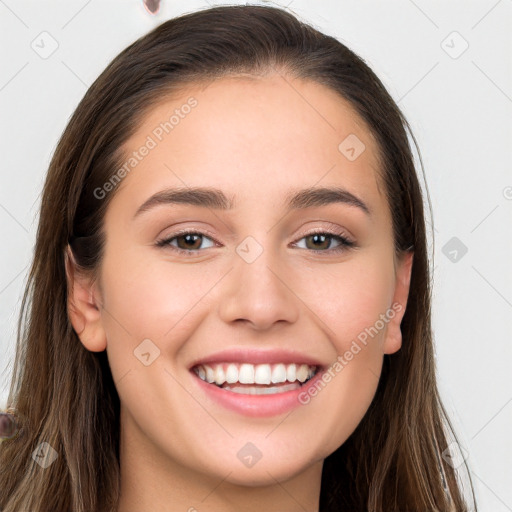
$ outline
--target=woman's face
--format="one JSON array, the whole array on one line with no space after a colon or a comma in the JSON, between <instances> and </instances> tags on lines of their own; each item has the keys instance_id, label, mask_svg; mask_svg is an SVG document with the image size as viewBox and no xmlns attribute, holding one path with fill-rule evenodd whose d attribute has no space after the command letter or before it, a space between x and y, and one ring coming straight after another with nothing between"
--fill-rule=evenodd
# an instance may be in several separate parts
<instances>
[{"instance_id":1,"label":"woman's face","mask_svg":"<svg viewBox=\"0 0 512 512\"><path fill-rule=\"evenodd\" d=\"M99 284L90 286L97 308L85 312L81 340L90 351L106 350L121 403L121 421L126 457L133 461L150 458L163 468L213 475L234 482L254 486L289 478L318 463L344 443L365 415L377 388L384 354L396 352L401 345L400 324L408 296L411 256L395 261L391 217L383 186L378 183L377 143L350 105L327 87L311 82L274 75L263 78L222 78L205 87L184 87L182 94L157 105L125 146L128 164L118 185L97 191L98 197L115 192L105 218L106 243ZM232 381L222 387L200 378ZM310 375L316 365L318 373L304 385L299 382ZM183 193L172 201L175 190ZM208 188L198 196L192 192Z\"/></svg>"}]
</instances>

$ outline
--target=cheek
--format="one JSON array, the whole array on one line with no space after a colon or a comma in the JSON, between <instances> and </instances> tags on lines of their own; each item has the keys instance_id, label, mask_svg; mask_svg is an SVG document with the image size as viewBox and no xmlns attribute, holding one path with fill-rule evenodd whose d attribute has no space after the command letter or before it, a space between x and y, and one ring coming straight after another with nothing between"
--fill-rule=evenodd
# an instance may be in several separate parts
<instances>
[{"instance_id":1,"label":"cheek","mask_svg":"<svg viewBox=\"0 0 512 512\"><path fill-rule=\"evenodd\" d=\"M295 282L300 282L301 290L297 295L307 297L307 303L322 321L324 329L340 354L350 349L352 340L358 340L364 343L365 337L369 340L377 340L364 351L369 352L379 348L378 341L384 338L387 322L381 320L391 306L394 292L392 259L383 254L361 254L360 256L339 264L316 268L310 272L311 279L306 280L297 274Z\"/></svg>"},{"instance_id":2,"label":"cheek","mask_svg":"<svg viewBox=\"0 0 512 512\"><path fill-rule=\"evenodd\" d=\"M335 350L331 366L320 382L302 399L311 405L305 406L305 414L320 414L322 418L321 433L327 441L322 445L323 455L327 456L342 444L354 431L366 413L375 395L382 367L383 355L382 346L390 317L389 313L392 299L391 275L386 265L377 258L372 262L368 260L359 262L354 261L339 265L335 271L332 265L328 276L315 271L317 287L302 288L302 292L308 306L322 320L317 322Z\"/></svg>"},{"instance_id":3,"label":"cheek","mask_svg":"<svg viewBox=\"0 0 512 512\"><path fill-rule=\"evenodd\" d=\"M103 305L102 322L106 334L109 360L115 382L131 371L140 371L142 361L136 358L141 354L149 352L152 360L165 361L173 361L181 347L182 341L188 338L198 320L197 316L204 313L201 299L215 282L215 275L209 278L202 273L194 272L192 265L173 265L162 261L149 263L147 258L139 258L134 251L111 251L111 254L125 254L124 258L108 256L104 260L102 270Z\"/></svg>"},{"instance_id":4,"label":"cheek","mask_svg":"<svg viewBox=\"0 0 512 512\"><path fill-rule=\"evenodd\" d=\"M231 266L210 261L185 263L163 261L163 257L149 262L147 256L141 257L144 251L130 250L119 251L111 250L109 256L105 258L102 272L103 302L105 310L104 325L107 331L107 337L114 341L120 336L125 339L129 333L133 343L146 339L176 338L177 332L193 326L194 320L212 300L223 300L213 289ZM393 294L391 261L381 254L366 253L336 264L300 261L282 271L285 282L294 283L293 290L317 316L316 320L329 338L335 340L339 353L344 352L347 344L373 325L390 306ZM227 275L220 281L230 280ZM120 259L116 254L125 254Z\"/></svg>"},{"instance_id":5,"label":"cheek","mask_svg":"<svg viewBox=\"0 0 512 512\"><path fill-rule=\"evenodd\" d=\"M159 339L182 323L186 323L187 316L193 316L195 307L215 281L215 276L208 277L204 272L198 272L195 266L188 264L178 264L161 261L151 261L147 258L139 258L135 252L131 258L105 260L103 275L104 299L105 308L112 314L106 317L107 328L118 331L120 324L137 339L143 337Z\"/></svg>"}]
</instances>

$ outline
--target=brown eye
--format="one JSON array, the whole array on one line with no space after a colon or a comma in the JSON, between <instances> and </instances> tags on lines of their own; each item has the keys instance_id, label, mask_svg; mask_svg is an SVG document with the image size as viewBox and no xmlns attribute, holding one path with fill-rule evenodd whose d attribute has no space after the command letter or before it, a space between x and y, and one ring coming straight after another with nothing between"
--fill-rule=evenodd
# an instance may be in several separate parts
<instances>
[{"instance_id":1,"label":"brown eye","mask_svg":"<svg viewBox=\"0 0 512 512\"><path fill-rule=\"evenodd\" d=\"M208 237L202 233L193 231L188 231L175 234L155 243L159 247L167 247L179 252L193 254L202 250L200 245L206 240L213 240L209 237ZM216 244L212 243L209 247L213 247Z\"/></svg>"},{"instance_id":2,"label":"brown eye","mask_svg":"<svg viewBox=\"0 0 512 512\"><path fill-rule=\"evenodd\" d=\"M305 240L305 247L300 247L317 252L330 253L335 253L347 250L355 246L355 242L341 235L327 232L315 232L303 237L300 241ZM333 239L339 244L335 247L331 247Z\"/></svg>"},{"instance_id":3,"label":"brown eye","mask_svg":"<svg viewBox=\"0 0 512 512\"><path fill-rule=\"evenodd\" d=\"M201 237L203 235L195 234L184 234L174 238L179 242L177 244L179 248L187 250L188 249L192 250L196 250L200 248L202 242ZM183 244L180 244L180 240L183 241Z\"/></svg>"},{"instance_id":4,"label":"brown eye","mask_svg":"<svg viewBox=\"0 0 512 512\"><path fill-rule=\"evenodd\" d=\"M308 246L307 241L306 244L307 248L315 250L324 249L329 249L333 237L325 234L313 234L305 237L305 239L311 241L311 246Z\"/></svg>"}]
</instances>

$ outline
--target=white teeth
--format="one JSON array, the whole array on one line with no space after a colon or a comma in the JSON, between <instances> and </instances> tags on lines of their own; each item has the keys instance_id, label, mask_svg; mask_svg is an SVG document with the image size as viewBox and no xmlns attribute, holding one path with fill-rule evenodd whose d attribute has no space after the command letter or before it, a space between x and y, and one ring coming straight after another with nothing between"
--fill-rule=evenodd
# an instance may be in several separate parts
<instances>
[{"instance_id":1,"label":"white teeth","mask_svg":"<svg viewBox=\"0 0 512 512\"><path fill-rule=\"evenodd\" d=\"M229 364L226 373L226 382L229 383L234 383L238 381L239 375L238 369L236 365L234 364Z\"/></svg>"},{"instance_id":2,"label":"white teeth","mask_svg":"<svg viewBox=\"0 0 512 512\"><path fill-rule=\"evenodd\" d=\"M215 375L213 369L209 366L205 365L204 367L206 372L206 381L209 383L213 383L215 380Z\"/></svg>"},{"instance_id":3,"label":"white teeth","mask_svg":"<svg viewBox=\"0 0 512 512\"><path fill-rule=\"evenodd\" d=\"M302 383L306 381L308 377L309 372L309 368L308 366L303 364L297 369L296 376L297 380L298 380Z\"/></svg>"},{"instance_id":4,"label":"white teeth","mask_svg":"<svg viewBox=\"0 0 512 512\"><path fill-rule=\"evenodd\" d=\"M280 383L285 382L287 377L286 368L284 364L279 364L275 365L272 371L271 379L272 383Z\"/></svg>"},{"instance_id":5,"label":"white teeth","mask_svg":"<svg viewBox=\"0 0 512 512\"><path fill-rule=\"evenodd\" d=\"M239 373L239 382L245 384L251 384L255 383L254 378L254 372L255 374L254 366L250 364L243 364L240 366Z\"/></svg>"},{"instance_id":6,"label":"white teeth","mask_svg":"<svg viewBox=\"0 0 512 512\"><path fill-rule=\"evenodd\" d=\"M215 382L218 386L219 385L223 384L226 380L226 379L223 367L221 365L217 365L214 371L215 373Z\"/></svg>"},{"instance_id":7,"label":"white teeth","mask_svg":"<svg viewBox=\"0 0 512 512\"><path fill-rule=\"evenodd\" d=\"M269 364L261 364L257 366L256 365L254 381L257 384L271 384L271 370Z\"/></svg>"},{"instance_id":8,"label":"white teeth","mask_svg":"<svg viewBox=\"0 0 512 512\"><path fill-rule=\"evenodd\" d=\"M295 364L291 364L287 366L287 380L290 382L292 382L296 380L296 366Z\"/></svg>"},{"instance_id":9,"label":"white teeth","mask_svg":"<svg viewBox=\"0 0 512 512\"><path fill-rule=\"evenodd\" d=\"M305 364L298 365L296 364L260 364L256 365L245 363L241 364L237 363L218 363L209 365L199 365L194 368L195 373L204 381L217 384L219 386L226 384L257 384L264 385L288 383L303 383L314 375L319 368ZM283 389L287 386L283 385L275 389ZM234 386L223 386L226 388L231 388Z\"/></svg>"}]
</instances>

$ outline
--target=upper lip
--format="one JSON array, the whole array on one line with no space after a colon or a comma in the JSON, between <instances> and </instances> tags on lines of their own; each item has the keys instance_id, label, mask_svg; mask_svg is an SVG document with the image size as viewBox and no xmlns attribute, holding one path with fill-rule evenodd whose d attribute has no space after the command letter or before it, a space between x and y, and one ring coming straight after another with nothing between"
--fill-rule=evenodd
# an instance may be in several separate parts
<instances>
[{"instance_id":1,"label":"upper lip","mask_svg":"<svg viewBox=\"0 0 512 512\"><path fill-rule=\"evenodd\" d=\"M235 363L264 364L274 364L281 363L290 364L294 363L299 364L306 364L310 366L316 366L324 369L325 365L309 355L303 354L296 351L281 349L264 350L260 349L240 348L233 348L214 353L196 360L188 367L190 369L202 364L230 362Z\"/></svg>"}]
</instances>

